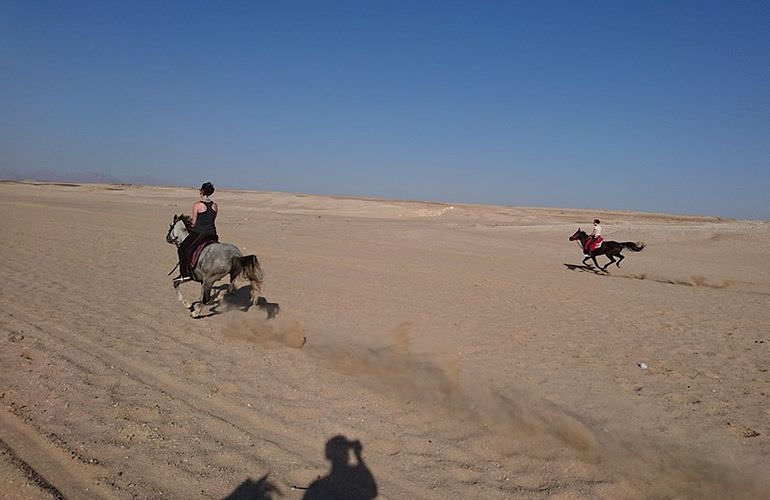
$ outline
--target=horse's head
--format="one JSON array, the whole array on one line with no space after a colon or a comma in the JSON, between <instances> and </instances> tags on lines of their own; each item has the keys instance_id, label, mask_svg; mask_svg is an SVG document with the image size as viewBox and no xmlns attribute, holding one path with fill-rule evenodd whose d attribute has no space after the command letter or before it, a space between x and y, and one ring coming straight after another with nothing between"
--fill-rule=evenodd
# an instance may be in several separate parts
<instances>
[{"instance_id":1,"label":"horse's head","mask_svg":"<svg viewBox=\"0 0 770 500\"><path fill-rule=\"evenodd\" d=\"M189 233L191 225L191 219L183 214L181 215L175 215L169 227L166 238L167 243L178 245L186 238Z\"/></svg>"},{"instance_id":2,"label":"horse's head","mask_svg":"<svg viewBox=\"0 0 770 500\"><path fill-rule=\"evenodd\" d=\"M582 240L580 239L584 238L587 234L581 230L581 228L578 228L576 232L573 235L569 237L569 241Z\"/></svg>"}]
</instances>

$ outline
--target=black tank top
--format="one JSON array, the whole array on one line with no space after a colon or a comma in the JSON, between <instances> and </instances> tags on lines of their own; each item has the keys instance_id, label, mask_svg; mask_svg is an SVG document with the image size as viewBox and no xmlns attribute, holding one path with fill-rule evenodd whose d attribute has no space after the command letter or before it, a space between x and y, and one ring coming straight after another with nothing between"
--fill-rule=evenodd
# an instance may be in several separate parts
<instances>
[{"instance_id":1,"label":"black tank top","mask_svg":"<svg viewBox=\"0 0 770 500\"><path fill-rule=\"evenodd\" d=\"M216 234L215 220L216 218L217 212L212 209L213 201L203 202L207 209L206 211L197 214L197 220L192 230L200 234Z\"/></svg>"}]
</instances>

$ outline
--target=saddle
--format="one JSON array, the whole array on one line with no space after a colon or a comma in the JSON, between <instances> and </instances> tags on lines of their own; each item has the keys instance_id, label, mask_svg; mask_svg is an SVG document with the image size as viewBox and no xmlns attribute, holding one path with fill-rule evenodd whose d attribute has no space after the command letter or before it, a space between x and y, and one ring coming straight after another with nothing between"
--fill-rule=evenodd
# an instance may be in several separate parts
<instances>
[{"instance_id":1,"label":"saddle","mask_svg":"<svg viewBox=\"0 0 770 500\"><path fill-rule=\"evenodd\" d=\"M585 252L590 253L594 251L601 246L604 237L600 236L596 238L590 238L586 241L585 246Z\"/></svg>"},{"instance_id":2,"label":"saddle","mask_svg":"<svg viewBox=\"0 0 770 500\"><path fill-rule=\"evenodd\" d=\"M203 240L196 247L191 254L189 263L189 267L190 271L196 268L199 259L202 252L204 248L211 244L218 242L218 235L207 235L201 237Z\"/></svg>"}]
</instances>

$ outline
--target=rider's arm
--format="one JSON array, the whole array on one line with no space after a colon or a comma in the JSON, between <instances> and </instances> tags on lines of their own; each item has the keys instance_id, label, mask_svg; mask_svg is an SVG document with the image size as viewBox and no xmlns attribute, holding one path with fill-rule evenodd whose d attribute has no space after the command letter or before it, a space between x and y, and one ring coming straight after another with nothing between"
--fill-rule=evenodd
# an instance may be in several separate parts
<instances>
[{"instance_id":1,"label":"rider's arm","mask_svg":"<svg viewBox=\"0 0 770 500\"><path fill-rule=\"evenodd\" d=\"M194 226L197 220L197 216L200 211L200 207L201 203L200 202L196 202L193 207L192 212L192 225Z\"/></svg>"}]
</instances>

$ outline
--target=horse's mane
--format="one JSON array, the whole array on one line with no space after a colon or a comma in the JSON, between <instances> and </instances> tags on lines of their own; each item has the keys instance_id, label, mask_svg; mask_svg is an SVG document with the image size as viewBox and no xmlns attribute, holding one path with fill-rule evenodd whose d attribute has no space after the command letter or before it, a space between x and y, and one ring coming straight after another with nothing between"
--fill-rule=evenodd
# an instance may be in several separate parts
<instances>
[{"instance_id":1,"label":"horse's mane","mask_svg":"<svg viewBox=\"0 0 770 500\"><path fill-rule=\"evenodd\" d=\"M184 214L182 214L177 217L178 220L182 220L184 224L187 231L189 232L192 230L193 226L192 219L191 217Z\"/></svg>"}]
</instances>

